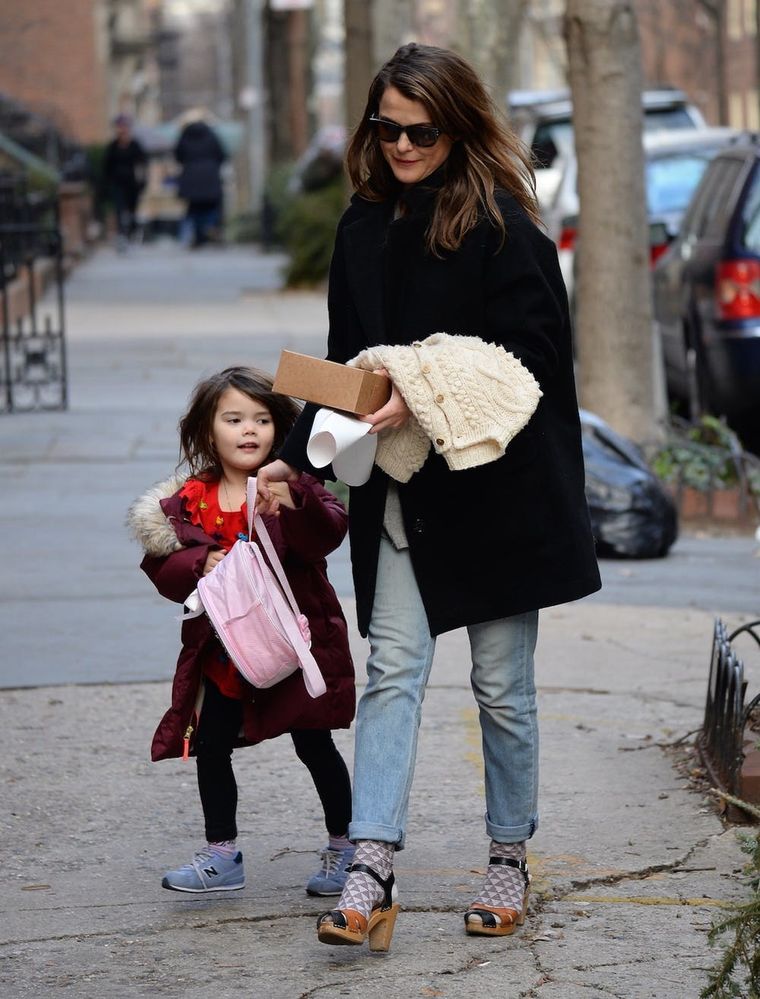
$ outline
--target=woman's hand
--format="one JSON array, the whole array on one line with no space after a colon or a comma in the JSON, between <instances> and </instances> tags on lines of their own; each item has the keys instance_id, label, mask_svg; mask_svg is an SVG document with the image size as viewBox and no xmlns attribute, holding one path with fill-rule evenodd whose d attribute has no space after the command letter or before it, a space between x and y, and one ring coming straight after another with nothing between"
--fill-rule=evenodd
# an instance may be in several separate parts
<instances>
[{"instance_id":1,"label":"woman's hand","mask_svg":"<svg viewBox=\"0 0 760 999\"><path fill-rule=\"evenodd\" d=\"M276 515L279 511L281 505L292 509L294 506L288 486L288 482L296 482L300 476L300 471L279 459L257 469L256 479L257 483L256 512L260 514L267 514Z\"/></svg>"},{"instance_id":2,"label":"woman's hand","mask_svg":"<svg viewBox=\"0 0 760 999\"><path fill-rule=\"evenodd\" d=\"M291 509L295 509L295 504L292 497L288 483L284 482L271 482L269 485L269 491L278 501L280 507L285 507Z\"/></svg>"},{"instance_id":3,"label":"woman's hand","mask_svg":"<svg viewBox=\"0 0 760 999\"><path fill-rule=\"evenodd\" d=\"M364 422L372 423L371 435L386 429L401 429L408 421L411 415L410 411L396 386L392 384L392 392L389 401L382 407L374 413L361 418ZM388 372L384 369L380 369L376 372L388 376Z\"/></svg>"},{"instance_id":4,"label":"woman's hand","mask_svg":"<svg viewBox=\"0 0 760 999\"><path fill-rule=\"evenodd\" d=\"M227 551L223 549L214 549L209 552L205 561L203 571L204 576L209 574L219 563L227 553Z\"/></svg>"}]
</instances>

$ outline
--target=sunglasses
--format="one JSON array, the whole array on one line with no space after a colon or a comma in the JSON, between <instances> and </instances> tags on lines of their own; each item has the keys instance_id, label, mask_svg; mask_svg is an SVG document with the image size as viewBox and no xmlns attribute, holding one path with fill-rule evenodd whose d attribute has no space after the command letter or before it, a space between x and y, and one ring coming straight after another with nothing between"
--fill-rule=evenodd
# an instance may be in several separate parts
<instances>
[{"instance_id":1,"label":"sunglasses","mask_svg":"<svg viewBox=\"0 0 760 999\"><path fill-rule=\"evenodd\" d=\"M427 148L434 146L443 132L439 129L430 125L418 124L403 126L391 121L375 116L370 116L369 121L374 128L379 140L388 143L397 143L404 132L409 142L416 147Z\"/></svg>"}]
</instances>

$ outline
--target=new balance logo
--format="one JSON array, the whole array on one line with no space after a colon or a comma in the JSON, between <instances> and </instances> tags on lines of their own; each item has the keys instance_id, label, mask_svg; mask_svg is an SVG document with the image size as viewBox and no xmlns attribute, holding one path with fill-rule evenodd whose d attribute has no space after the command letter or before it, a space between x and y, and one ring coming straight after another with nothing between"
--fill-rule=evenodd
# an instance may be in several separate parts
<instances>
[{"instance_id":1,"label":"new balance logo","mask_svg":"<svg viewBox=\"0 0 760 999\"><path fill-rule=\"evenodd\" d=\"M204 874L208 877L214 877L218 876L218 872L212 865L203 869Z\"/></svg>"}]
</instances>

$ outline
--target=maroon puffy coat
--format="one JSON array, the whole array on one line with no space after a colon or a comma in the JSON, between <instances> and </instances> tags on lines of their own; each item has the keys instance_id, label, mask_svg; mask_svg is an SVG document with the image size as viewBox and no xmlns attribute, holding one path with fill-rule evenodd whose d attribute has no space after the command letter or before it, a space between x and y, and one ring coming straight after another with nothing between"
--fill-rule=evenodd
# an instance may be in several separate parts
<instances>
[{"instance_id":1,"label":"maroon puffy coat","mask_svg":"<svg viewBox=\"0 0 760 999\"><path fill-rule=\"evenodd\" d=\"M270 689L249 688L251 697L243 701L243 734L237 745L251 745L296 729L333 729L350 727L355 708L354 672L349 646L346 622L339 601L327 577L325 556L340 544L347 530L347 514L340 501L308 474L290 487L296 510L282 508L280 516L263 518L301 611L308 617L312 636L312 651L325 680L327 692L316 700L307 694L300 669ZM142 496L129 511L129 525L146 552L141 566L162 595L181 604L195 588L210 550L220 548L202 529L190 522L183 498L179 494L182 480L170 480ZM202 678L198 655L208 641L217 641L206 615L201 615L182 624L182 644L173 683L171 708L164 715L153 738L152 760L182 756L184 733L193 717L196 698Z\"/></svg>"}]
</instances>

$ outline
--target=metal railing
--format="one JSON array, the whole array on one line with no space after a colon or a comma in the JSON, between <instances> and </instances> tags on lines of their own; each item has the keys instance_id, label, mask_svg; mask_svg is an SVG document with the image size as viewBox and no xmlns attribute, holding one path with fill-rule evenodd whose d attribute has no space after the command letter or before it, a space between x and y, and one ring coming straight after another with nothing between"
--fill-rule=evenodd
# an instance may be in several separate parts
<instances>
[{"instance_id":1,"label":"metal railing","mask_svg":"<svg viewBox=\"0 0 760 999\"><path fill-rule=\"evenodd\" d=\"M63 286L64 282L62 243L55 199L29 192L23 178L0 176L0 317L2 342L0 352L0 413L40 410L61 410L68 406Z\"/></svg>"},{"instance_id":2,"label":"metal railing","mask_svg":"<svg viewBox=\"0 0 760 999\"><path fill-rule=\"evenodd\" d=\"M750 622L729 633L721 619L715 621L704 721L697 742L700 754L713 782L721 789L739 797L741 792L741 772L744 756L745 731L753 712L760 704L760 693L745 706L746 684L743 661L736 655L732 643L740 634L748 634L760 647L760 620Z\"/></svg>"}]
</instances>

